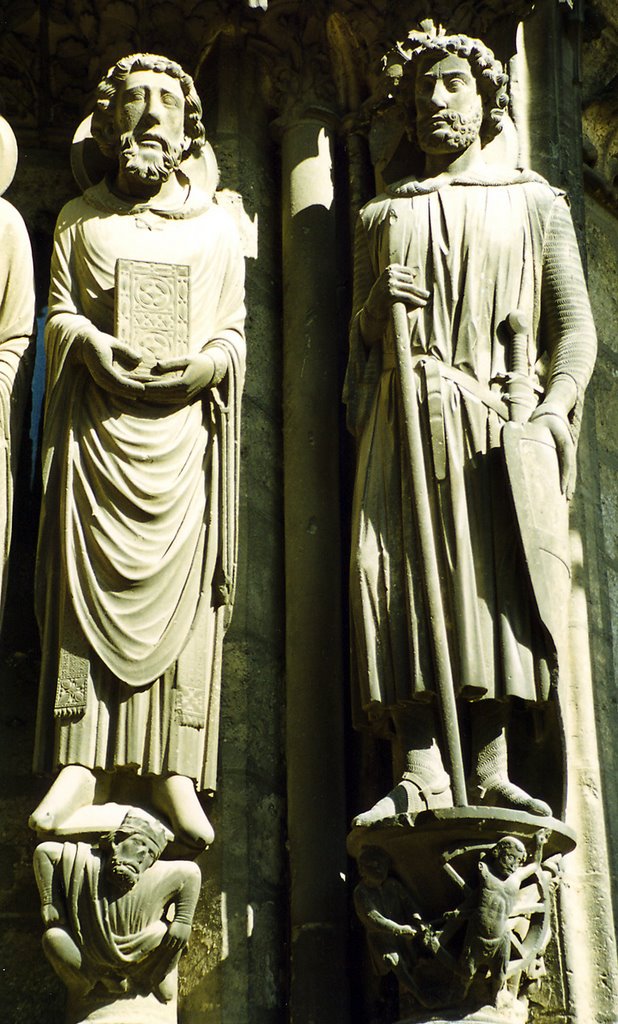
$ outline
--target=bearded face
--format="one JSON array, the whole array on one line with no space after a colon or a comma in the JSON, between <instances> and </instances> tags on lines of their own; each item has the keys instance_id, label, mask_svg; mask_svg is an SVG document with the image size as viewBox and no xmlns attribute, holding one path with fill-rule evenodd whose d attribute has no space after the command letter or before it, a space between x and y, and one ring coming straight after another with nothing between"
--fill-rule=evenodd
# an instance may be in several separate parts
<instances>
[{"instance_id":1,"label":"bearded face","mask_svg":"<svg viewBox=\"0 0 618 1024\"><path fill-rule=\"evenodd\" d=\"M453 110L444 110L437 114L422 118L417 121L417 133L419 144L424 152L435 153L460 152L468 148L479 135L483 117L481 111L468 114Z\"/></svg>"},{"instance_id":2,"label":"bearded face","mask_svg":"<svg viewBox=\"0 0 618 1024\"><path fill-rule=\"evenodd\" d=\"M121 135L118 156L125 173L130 178L135 178L143 182L164 183L180 165L183 155L183 145L176 145L160 131L146 136L137 137L134 132L130 131Z\"/></svg>"},{"instance_id":3,"label":"bearded face","mask_svg":"<svg viewBox=\"0 0 618 1024\"><path fill-rule=\"evenodd\" d=\"M119 170L122 177L129 184L156 186L167 181L181 162L187 142L184 129L185 99L180 82L168 73L139 69L130 73L117 93L114 108L114 127L118 141Z\"/></svg>"},{"instance_id":4,"label":"bearded face","mask_svg":"<svg viewBox=\"0 0 618 1024\"><path fill-rule=\"evenodd\" d=\"M420 146L425 153L432 154L454 155L464 151L479 137L483 116L483 106L469 62L464 58L453 55L429 55L421 60L417 75L415 96L417 115L417 133Z\"/></svg>"},{"instance_id":5,"label":"bearded face","mask_svg":"<svg viewBox=\"0 0 618 1024\"><path fill-rule=\"evenodd\" d=\"M123 894L129 892L135 885L144 871L154 863L156 856L150 844L139 834L127 835L120 833L110 842L109 853L106 864L106 875L113 888Z\"/></svg>"}]
</instances>

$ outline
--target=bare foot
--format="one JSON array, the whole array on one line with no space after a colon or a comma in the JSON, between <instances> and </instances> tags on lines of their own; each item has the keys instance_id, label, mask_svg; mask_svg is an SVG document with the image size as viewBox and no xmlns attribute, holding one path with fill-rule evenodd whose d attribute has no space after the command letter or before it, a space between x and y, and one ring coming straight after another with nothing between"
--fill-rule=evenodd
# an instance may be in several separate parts
<instances>
[{"instance_id":1,"label":"bare foot","mask_svg":"<svg viewBox=\"0 0 618 1024\"><path fill-rule=\"evenodd\" d=\"M187 777L175 775L164 778L154 778L152 785L152 798L154 805L168 817L176 840L196 849L203 850L214 841L214 831L199 801L193 781Z\"/></svg>"},{"instance_id":2,"label":"bare foot","mask_svg":"<svg viewBox=\"0 0 618 1024\"><path fill-rule=\"evenodd\" d=\"M80 765L68 765L63 768L43 799L29 818L29 827L35 831L46 834L53 833L63 821L80 808L92 804L95 793L95 775L91 770Z\"/></svg>"}]
</instances>

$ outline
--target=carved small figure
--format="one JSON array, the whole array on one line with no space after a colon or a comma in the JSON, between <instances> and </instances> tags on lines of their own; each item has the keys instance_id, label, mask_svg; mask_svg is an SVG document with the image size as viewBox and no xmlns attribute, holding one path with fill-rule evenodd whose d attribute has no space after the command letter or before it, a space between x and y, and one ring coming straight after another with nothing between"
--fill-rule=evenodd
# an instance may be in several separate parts
<instances>
[{"instance_id":1,"label":"carved small figure","mask_svg":"<svg viewBox=\"0 0 618 1024\"><path fill-rule=\"evenodd\" d=\"M354 820L359 825L425 809L480 803L546 816L552 813L548 802L513 782L506 738L514 700L549 717L562 665L553 623L562 628L568 591L568 539L566 502L575 480L575 447L584 393L595 359L596 337L570 213L564 195L532 171L492 166L484 160L483 146L497 134L508 102L506 74L490 50L480 40L434 32L418 38L407 54L401 88L409 121L425 158L425 177L399 180L361 209L356 232L354 294L345 395L349 426L357 441L357 466L353 508L350 592L353 679L358 690L359 721L395 743L396 786ZM522 523L506 455L505 428L526 422L550 468L540 473L542 492ZM532 567L544 558L548 558L567 590L562 596L548 583L551 623L547 623ZM542 537L530 555L523 545L539 519L548 524ZM461 721L470 722L470 743L463 742ZM561 527L551 524L553 506Z\"/></svg>"},{"instance_id":2,"label":"carved small figure","mask_svg":"<svg viewBox=\"0 0 618 1024\"><path fill-rule=\"evenodd\" d=\"M83 998L100 983L113 997L125 995L153 993L161 1002L167 1003L175 997L175 986L172 973L188 940L201 883L201 872L195 863L186 861L163 862L159 859L167 843L163 826L133 810L127 814L119 828L101 839L97 848L84 843L46 841L35 849L34 867L41 900L41 913L46 930L43 939L44 952L56 972L76 998ZM174 908L173 921L165 917L170 907Z\"/></svg>"},{"instance_id":3,"label":"carved small figure","mask_svg":"<svg viewBox=\"0 0 618 1024\"><path fill-rule=\"evenodd\" d=\"M544 829L536 833L534 843L535 849L532 861L526 865L527 851L521 840L511 836L504 837L497 842L487 857L479 859L479 886L468 890L467 898L457 910L444 916L464 919L468 921L462 952L457 967L463 986L461 997L465 998L478 972L485 971L490 975L492 996L495 1002L505 987L512 943L511 919L516 910L523 883L539 871L544 846L549 837L549 831Z\"/></svg>"},{"instance_id":4,"label":"carved small figure","mask_svg":"<svg viewBox=\"0 0 618 1024\"><path fill-rule=\"evenodd\" d=\"M223 637L229 623L234 599L237 541L240 398L244 379L244 265L236 228L230 217L182 174L182 159L200 155L205 144L200 104L192 79L175 62L153 54L136 54L119 61L99 83L91 131L104 155L117 159L117 173L70 202L59 215L53 256L46 341L47 371L43 458L44 489L37 561L36 604L42 639L42 665L34 769L62 771L31 818L32 828L50 835L75 809L93 802L96 778L118 771L150 778L148 798L168 819L177 838L199 849L211 843L214 833L196 793L215 789Z\"/></svg>"},{"instance_id":5,"label":"carved small figure","mask_svg":"<svg viewBox=\"0 0 618 1024\"><path fill-rule=\"evenodd\" d=\"M418 995L418 989L412 974L413 963L416 958L409 941L423 935L425 927L407 890L399 880L389 875L391 864L389 855L379 847L363 847L358 859L358 867L361 878L354 891L354 904L357 915L365 929L372 962L377 974L382 975L392 972L403 986Z\"/></svg>"}]
</instances>

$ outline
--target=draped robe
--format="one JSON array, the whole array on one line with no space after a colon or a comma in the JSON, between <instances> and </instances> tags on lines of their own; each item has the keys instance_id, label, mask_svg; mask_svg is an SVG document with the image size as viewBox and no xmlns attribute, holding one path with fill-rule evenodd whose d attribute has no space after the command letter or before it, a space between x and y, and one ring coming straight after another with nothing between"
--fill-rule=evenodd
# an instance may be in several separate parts
<instances>
[{"instance_id":1,"label":"draped robe","mask_svg":"<svg viewBox=\"0 0 618 1024\"><path fill-rule=\"evenodd\" d=\"M240 399L244 375L244 266L235 227L227 214L194 188L181 208L170 212L116 198L103 182L63 208L56 228L46 339L46 400L43 445L43 501L37 561L36 600L43 645L35 765L38 769L75 764L94 769L128 768L144 774L180 774L194 779L199 789L215 789L222 641L233 603L236 560ZM110 394L98 386L73 351L82 329L91 325L114 334L114 275L117 258L187 265L190 273L189 354L208 351L223 368L222 381L188 405L155 405ZM52 717L55 723L53 750L48 741Z\"/></svg>"},{"instance_id":2,"label":"draped robe","mask_svg":"<svg viewBox=\"0 0 618 1024\"><path fill-rule=\"evenodd\" d=\"M84 958L86 974L94 981L105 975L129 976L144 962L151 963L168 929L163 919L164 912L173 902L176 921L191 925L201 885L200 875L194 864L180 861L166 862L157 861L143 872L130 892L110 898L105 894L106 887L104 883L105 865L103 852L83 843L50 844L56 865L58 887L64 898L68 929Z\"/></svg>"},{"instance_id":3,"label":"draped robe","mask_svg":"<svg viewBox=\"0 0 618 1024\"><path fill-rule=\"evenodd\" d=\"M531 702L547 700L559 673L532 602L500 449L500 435L505 416L500 387L510 365L505 321L509 313L522 310L529 322L528 365L531 381L539 392L563 375L576 382L578 398L571 418L576 433L583 394L594 362L595 334L570 215L563 195L531 172L493 173L481 177L459 176L450 183L402 181L362 209L356 231L354 297L345 392L349 426L357 441L357 467L353 502L350 588L353 695L359 725L368 718L379 724L388 710L415 700L432 699L436 691L433 627L424 580L428 559L417 532L418 516L427 514L436 543L436 563L455 695L470 699L518 697ZM415 506L390 323L378 344L367 346L362 336L361 315L372 286L389 263L403 263L415 271L414 284L431 292L427 306L408 315L421 434L414 440L422 451L430 509ZM444 446L443 465L437 472L435 435Z\"/></svg>"},{"instance_id":4,"label":"draped robe","mask_svg":"<svg viewBox=\"0 0 618 1024\"><path fill-rule=\"evenodd\" d=\"M26 227L20 213L9 203L0 197L0 228L2 240L2 253L0 260L0 430L2 453L0 457L0 544L2 561L0 571L0 623L2 619L6 591L8 562L11 542L14 480L17 468L24 414L26 408L31 375L31 359L35 306L34 275L30 243Z\"/></svg>"}]
</instances>

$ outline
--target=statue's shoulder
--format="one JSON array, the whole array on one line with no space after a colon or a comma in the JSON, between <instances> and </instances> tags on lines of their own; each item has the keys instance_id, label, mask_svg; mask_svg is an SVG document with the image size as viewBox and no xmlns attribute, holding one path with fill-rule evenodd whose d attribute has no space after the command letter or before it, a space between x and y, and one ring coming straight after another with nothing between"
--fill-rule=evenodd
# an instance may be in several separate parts
<instances>
[{"instance_id":1,"label":"statue's shoulder","mask_svg":"<svg viewBox=\"0 0 618 1024\"><path fill-rule=\"evenodd\" d=\"M26 251L30 253L30 243L27 229L23 218L19 211L8 201L0 196L0 229L2 236L3 255L5 261L12 256Z\"/></svg>"},{"instance_id":2,"label":"statue's shoulder","mask_svg":"<svg viewBox=\"0 0 618 1024\"><path fill-rule=\"evenodd\" d=\"M540 199L552 203L557 197L564 197L566 194L564 190L551 184L547 179L535 172L523 169L518 171L519 179L515 178L513 183L519 183L531 194L536 196Z\"/></svg>"},{"instance_id":3,"label":"statue's shoulder","mask_svg":"<svg viewBox=\"0 0 618 1024\"><path fill-rule=\"evenodd\" d=\"M25 230L25 224L22 216L18 210L8 201L0 196L0 223L4 229L6 227L13 228L17 230Z\"/></svg>"},{"instance_id":4,"label":"statue's shoulder","mask_svg":"<svg viewBox=\"0 0 618 1024\"><path fill-rule=\"evenodd\" d=\"M361 209L359 213L360 219L366 227L383 220L387 217L393 203L395 201L392 195L385 192L376 196L367 202Z\"/></svg>"},{"instance_id":5,"label":"statue's shoulder","mask_svg":"<svg viewBox=\"0 0 618 1024\"><path fill-rule=\"evenodd\" d=\"M97 215L97 211L95 207L89 203L85 193L70 200L62 207L58 216L56 227L57 233L64 233L91 217Z\"/></svg>"},{"instance_id":6,"label":"statue's shoulder","mask_svg":"<svg viewBox=\"0 0 618 1024\"><path fill-rule=\"evenodd\" d=\"M570 205L568 197L564 190L553 186L546 180L537 175L525 181L520 185L525 195L525 204L531 221L538 224L542 231L546 230L557 209L561 208L561 215L570 217L569 209Z\"/></svg>"}]
</instances>

